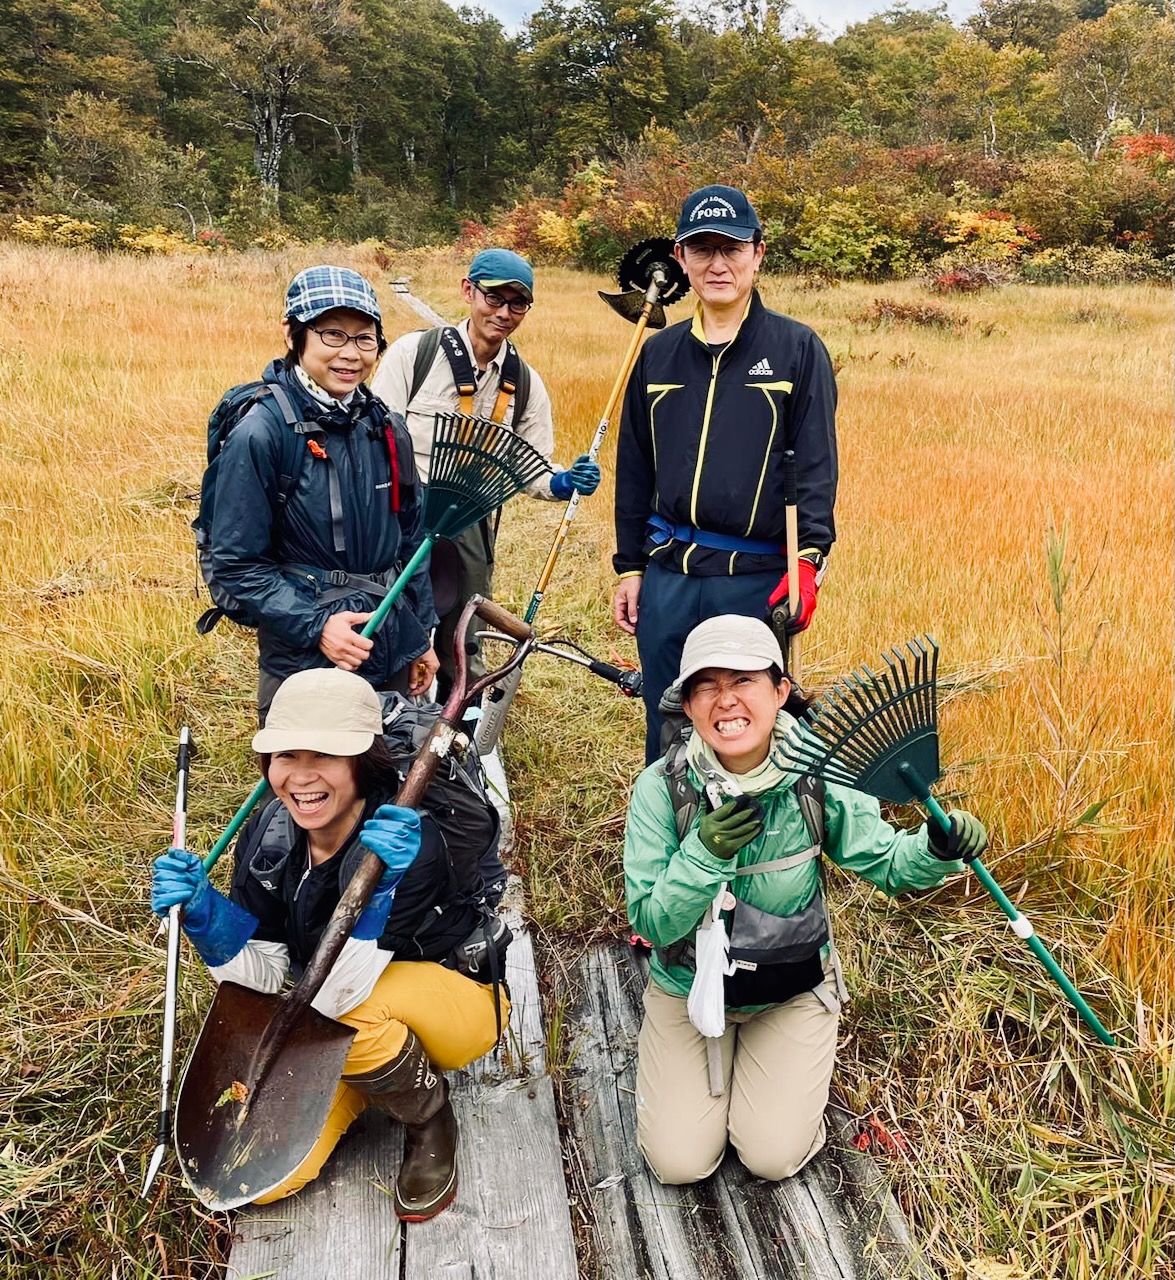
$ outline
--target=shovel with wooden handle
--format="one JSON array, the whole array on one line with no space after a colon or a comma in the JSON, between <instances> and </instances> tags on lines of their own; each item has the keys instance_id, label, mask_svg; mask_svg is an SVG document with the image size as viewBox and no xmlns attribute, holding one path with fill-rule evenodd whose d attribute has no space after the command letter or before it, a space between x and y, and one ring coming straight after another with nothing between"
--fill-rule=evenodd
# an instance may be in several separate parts
<instances>
[{"instance_id":1,"label":"shovel with wooden handle","mask_svg":"<svg viewBox=\"0 0 1175 1280\"><path fill-rule=\"evenodd\" d=\"M175 1134L182 1175L199 1200L210 1209L227 1210L254 1200L284 1183L311 1151L325 1123L356 1031L310 1007L384 870L381 860L369 851L345 889L300 980L285 993L270 996L230 982L221 983L186 1070L177 1099ZM461 717L479 693L519 666L534 642L533 628L500 607L475 595L464 608L456 635L463 638L473 615L517 642L506 664L470 684L464 644L455 644L455 679L450 695L393 803L415 808L460 731Z\"/></svg>"}]
</instances>

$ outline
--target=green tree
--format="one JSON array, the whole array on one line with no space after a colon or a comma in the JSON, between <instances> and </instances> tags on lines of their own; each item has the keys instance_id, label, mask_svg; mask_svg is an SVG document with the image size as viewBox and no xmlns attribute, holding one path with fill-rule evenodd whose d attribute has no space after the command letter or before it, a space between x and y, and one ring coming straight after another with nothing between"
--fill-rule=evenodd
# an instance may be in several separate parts
<instances>
[{"instance_id":1,"label":"green tree","mask_svg":"<svg viewBox=\"0 0 1175 1280\"><path fill-rule=\"evenodd\" d=\"M837 65L849 89L843 108L857 123L853 130L893 146L935 141L935 131L926 116L925 105L938 77L940 58L957 37L943 6L924 11L898 7L849 28L832 46Z\"/></svg>"},{"instance_id":2,"label":"green tree","mask_svg":"<svg viewBox=\"0 0 1175 1280\"><path fill-rule=\"evenodd\" d=\"M973 34L995 51L1010 45L1048 52L1062 31L1077 20L1075 14L1053 0L981 0L977 11L967 22L966 26Z\"/></svg>"},{"instance_id":3,"label":"green tree","mask_svg":"<svg viewBox=\"0 0 1175 1280\"><path fill-rule=\"evenodd\" d=\"M264 205L274 213L280 191L283 151L293 142L295 122L305 117L333 125L321 112L337 107L347 78L340 52L360 30L361 21L348 0L262 0L243 6L226 1L202 9L199 21L191 13L182 18L171 51L180 61L209 71L219 89L222 123L250 137Z\"/></svg>"},{"instance_id":4,"label":"green tree","mask_svg":"<svg viewBox=\"0 0 1175 1280\"><path fill-rule=\"evenodd\" d=\"M9 0L0 10L0 173L10 187L29 177L44 163L43 146L62 103L74 92L119 100L135 116L147 116L160 100L154 68L137 53L115 15L105 10L99 0ZM140 118L139 128L152 127Z\"/></svg>"},{"instance_id":5,"label":"green tree","mask_svg":"<svg viewBox=\"0 0 1175 1280\"><path fill-rule=\"evenodd\" d=\"M1103 17L1069 28L1056 41L1053 77L1070 138L1089 158L1097 158L1115 132L1159 131L1171 121L1171 69L1175 54L1171 18L1130 1L1113 5Z\"/></svg>"},{"instance_id":6,"label":"green tree","mask_svg":"<svg viewBox=\"0 0 1175 1280\"><path fill-rule=\"evenodd\" d=\"M1038 50L1010 43L994 48L970 33L959 33L942 51L935 80L927 95L927 118L934 122L935 131L944 141L981 142L985 158L1016 157L1047 139L1057 122L1057 106L1052 83L1046 74L1044 57Z\"/></svg>"},{"instance_id":7,"label":"green tree","mask_svg":"<svg viewBox=\"0 0 1175 1280\"><path fill-rule=\"evenodd\" d=\"M614 156L625 142L637 139L669 102L669 66L672 60L668 0L547 0L528 21L524 37L524 58L529 92L540 105L534 119L535 143L544 138L543 153L550 154L552 146L569 158L600 152Z\"/></svg>"}]
</instances>

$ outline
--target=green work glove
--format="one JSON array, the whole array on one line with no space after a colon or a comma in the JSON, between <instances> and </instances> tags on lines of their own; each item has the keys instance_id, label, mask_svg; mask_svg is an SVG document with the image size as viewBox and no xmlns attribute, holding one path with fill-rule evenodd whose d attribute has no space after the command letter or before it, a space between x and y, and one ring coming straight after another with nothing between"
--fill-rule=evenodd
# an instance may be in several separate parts
<instances>
[{"instance_id":1,"label":"green work glove","mask_svg":"<svg viewBox=\"0 0 1175 1280\"><path fill-rule=\"evenodd\" d=\"M943 831L937 820L930 820L927 825L930 850L937 857L945 861L961 860L965 863L971 863L987 849L988 841L986 829L978 818L963 810L952 810L949 815L951 826L949 834Z\"/></svg>"},{"instance_id":2,"label":"green work glove","mask_svg":"<svg viewBox=\"0 0 1175 1280\"><path fill-rule=\"evenodd\" d=\"M761 832L763 824L763 814L761 806L747 795L741 795L706 814L700 819L698 831L700 839L706 848L718 858L730 859Z\"/></svg>"}]
</instances>

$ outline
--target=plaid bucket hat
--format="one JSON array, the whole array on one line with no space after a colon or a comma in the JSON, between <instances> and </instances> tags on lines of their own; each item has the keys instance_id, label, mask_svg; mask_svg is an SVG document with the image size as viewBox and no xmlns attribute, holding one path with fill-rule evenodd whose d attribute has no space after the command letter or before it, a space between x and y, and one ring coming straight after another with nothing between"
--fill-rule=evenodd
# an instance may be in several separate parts
<instances>
[{"instance_id":1,"label":"plaid bucket hat","mask_svg":"<svg viewBox=\"0 0 1175 1280\"><path fill-rule=\"evenodd\" d=\"M381 325L381 314L374 289L362 275L348 268L324 265L305 269L294 277L286 292L284 318L306 322L334 308L347 308L372 318L377 325Z\"/></svg>"}]
</instances>

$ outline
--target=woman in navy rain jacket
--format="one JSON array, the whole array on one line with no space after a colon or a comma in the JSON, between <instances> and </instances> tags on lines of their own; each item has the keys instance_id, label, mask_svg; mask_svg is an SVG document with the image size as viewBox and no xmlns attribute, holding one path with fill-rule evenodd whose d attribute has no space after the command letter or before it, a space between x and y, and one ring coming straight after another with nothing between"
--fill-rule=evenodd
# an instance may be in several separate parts
<instances>
[{"instance_id":1,"label":"woman in navy rain jacket","mask_svg":"<svg viewBox=\"0 0 1175 1280\"><path fill-rule=\"evenodd\" d=\"M226 439L220 460L211 541L211 562L216 581L256 618L259 647L259 708L262 720L279 682L300 669L331 666L357 672L377 688L420 694L429 687L438 664L429 637L436 620L426 558L378 633L369 640L358 633L391 583L422 542L422 498L410 438L402 418L389 412L363 383L386 345L375 291L361 275L344 267L320 266L301 271L288 286L283 327L288 352L263 374L264 390ZM282 395L300 420L292 427L282 409ZM293 484L281 479L293 456ZM300 437L292 454L286 432Z\"/></svg>"}]
</instances>

